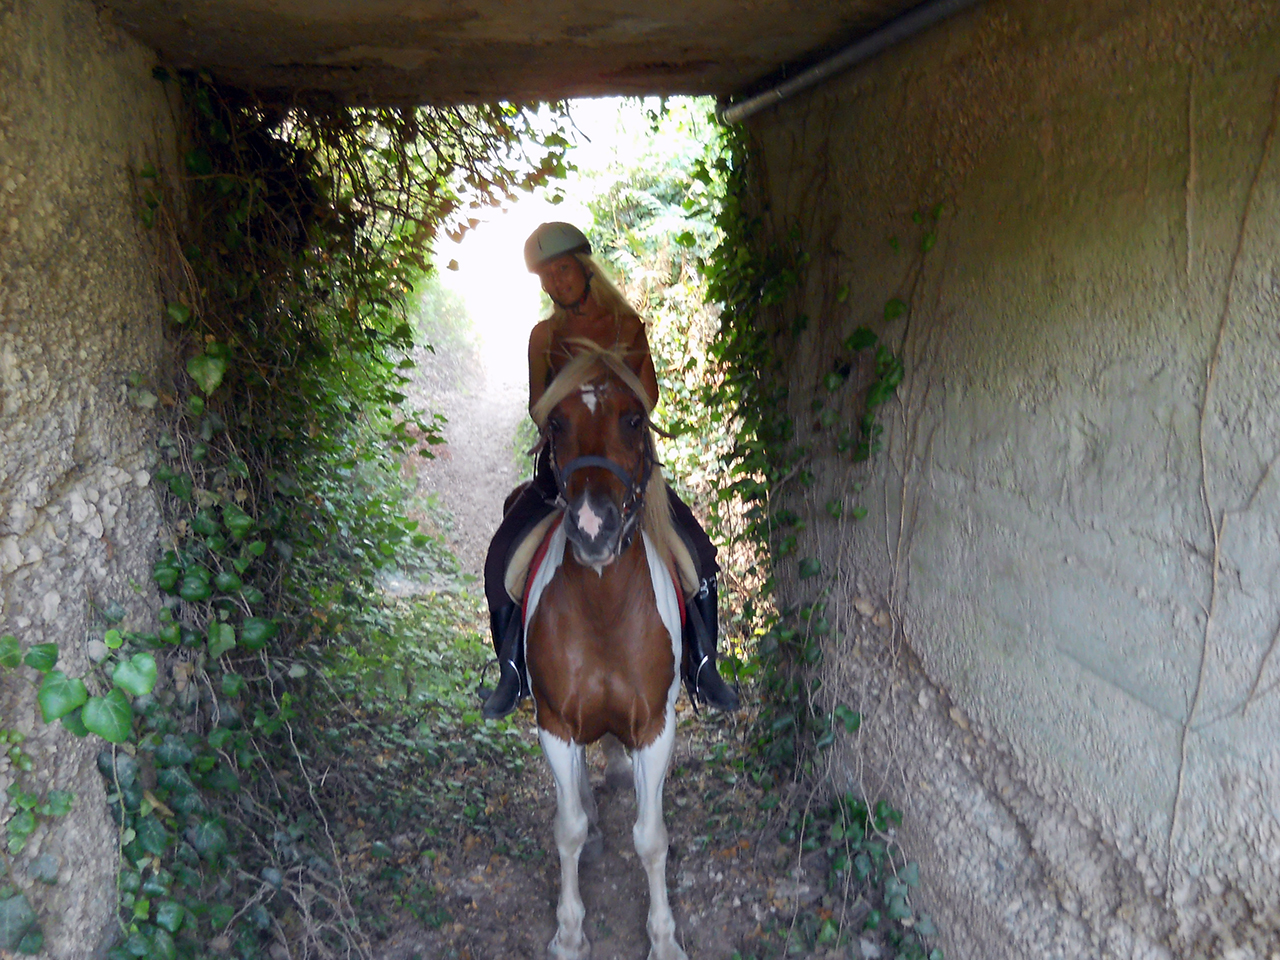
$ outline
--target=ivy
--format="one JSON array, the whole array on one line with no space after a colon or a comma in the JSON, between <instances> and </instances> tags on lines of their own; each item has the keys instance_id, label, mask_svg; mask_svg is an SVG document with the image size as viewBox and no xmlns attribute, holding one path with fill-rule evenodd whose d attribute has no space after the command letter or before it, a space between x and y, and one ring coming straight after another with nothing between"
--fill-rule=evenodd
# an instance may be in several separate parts
<instances>
[{"instance_id":1,"label":"ivy","mask_svg":"<svg viewBox=\"0 0 1280 960\"><path fill-rule=\"evenodd\" d=\"M43 719L99 741L98 763L120 844L120 935L111 959L263 955L274 941L308 955L364 953L367 939L340 870L312 758L332 749L320 739L336 695L329 683L347 651L385 630L378 578L389 570L449 566L439 540L408 515L399 457L440 444L442 418L404 405L413 338L408 307L436 236L458 237L478 223L473 212L565 174L565 141L555 129L563 114L506 104L414 109L349 109L326 103L281 107L217 85L207 75L156 70L155 77L183 101L187 120L178 170L147 162L136 171L139 218L166 262L163 317L178 360L171 382L128 373L124 386L131 403L156 417L158 463L151 471L168 519L151 573L161 600L150 625L127 620L124 605L108 600L89 648L94 665L77 678L54 643L25 647L18 637L0 636L0 668L26 671ZM0 950L34 952L43 942L31 892L0 886ZM67 797L12 793L4 816L8 850L21 850L43 819L64 815ZM25 774L35 767L17 731L0 731L14 769ZM48 863L31 863L27 874L49 877Z\"/></svg>"},{"instance_id":2,"label":"ivy","mask_svg":"<svg viewBox=\"0 0 1280 960\"><path fill-rule=\"evenodd\" d=\"M828 711L818 705L833 698L821 690L823 643L833 630L826 611L831 579L817 556L794 557L809 519L862 520L867 510L837 497L810 519L783 507L787 487L813 483L812 463L819 457L844 457L856 464L871 460L882 448L881 410L895 395L905 373L901 358L868 326L858 326L844 338L828 369L820 374L811 405L814 420L808 447L796 443L797 427L787 414L789 401L785 365L795 339L806 332L810 321L794 301L809 258L800 245L800 231L775 232L753 211L761 208L753 194L750 145L743 127L724 130L719 153L702 168L707 183L719 186L713 208L720 241L703 265L710 297L722 306L720 335L711 346L719 372L704 389L704 403L733 425L735 442L724 460L718 495L721 520L736 515L744 519L740 536L766 569L792 562L803 601L780 609L774 604L774 575L763 577L758 598L743 605L758 642L746 672L755 678L760 701L752 735L765 786L815 775L817 755L861 727L861 714L838 700ZM909 893L918 883L918 868L895 857L894 834L902 815L887 803L846 794L815 810L791 807L779 838L802 853L825 850L829 886L848 895L850 883L877 890L878 906L867 915L867 928L884 927L897 957L941 960L941 949L928 949L920 938L936 934L931 918L914 914ZM827 950L847 942L848 934L817 913L800 913L787 936L793 950ZM910 312L909 299L891 297L881 311L885 325L901 320ZM918 246L922 256L934 247L939 207ZM836 289L835 302L844 305L850 297L847 282ZM764 807L777 807L780 795L771 792Z\"/></svg>"}]
</instances>

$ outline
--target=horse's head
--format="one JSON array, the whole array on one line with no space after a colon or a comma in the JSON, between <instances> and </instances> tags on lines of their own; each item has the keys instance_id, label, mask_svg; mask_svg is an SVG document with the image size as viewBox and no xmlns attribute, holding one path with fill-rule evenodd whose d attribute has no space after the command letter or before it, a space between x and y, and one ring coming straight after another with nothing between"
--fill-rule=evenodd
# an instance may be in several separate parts
<instances>
[{"instance_id":1,"label":"horse's head","mask_svg":"<svg viewBox=\"0 0 1280 960\"><path fill-rule=\"evenodd\" d=\"M603 359L615 356L603 351L593 358L579 357L558 376L552 401L542 420L543 436L548 445L564 512L564 529L578 563L599 569L612 562L630 546L643 515L644 497L655 459L647 408L627 367Z\"/></svg>"}]
</instances>

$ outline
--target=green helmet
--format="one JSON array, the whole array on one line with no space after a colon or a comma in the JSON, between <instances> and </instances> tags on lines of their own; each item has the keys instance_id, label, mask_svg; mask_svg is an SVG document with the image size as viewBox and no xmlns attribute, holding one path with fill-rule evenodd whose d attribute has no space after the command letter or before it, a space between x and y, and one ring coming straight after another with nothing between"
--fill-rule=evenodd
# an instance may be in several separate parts
<instances>
[{"instance_id":1,"label":"green helmet","mask_svg":"<svg viewBox=\"0 0 1280 960\"><path fill-rule=\"evenodd\" d=\"M562 222L547 222L537 227L525 242L524 254L527 267L530 272L536 272L538 268L550 260L565 254L580 252L590 254L592 249L587 237L575 226Z\"/></svg>"}]
</instances>

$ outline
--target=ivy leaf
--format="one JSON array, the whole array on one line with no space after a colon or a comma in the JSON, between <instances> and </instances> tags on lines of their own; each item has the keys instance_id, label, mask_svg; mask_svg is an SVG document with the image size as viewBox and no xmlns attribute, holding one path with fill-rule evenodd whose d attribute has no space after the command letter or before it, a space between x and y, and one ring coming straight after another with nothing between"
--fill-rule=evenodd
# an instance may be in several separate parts
<instances>
[{"instance_id":1,"label":"ivy leaf","mask_svg":"<svg viewBox=\"0 0 1280 960\"><path fill-rule=\"evenodd\" d=\"M180 474L170 478L168 485L171 492L179 498L185 501L191 501L194 491L194 487L192 479L188 474Z\"/></svg>"},{"instance_id":2,"label":"ivy leaf","mask_svg":"<svg viewBox=\"0 0 1280 960\"><path fill-rule=\"evenodd\" d=\"M236 646L235 628L228 624L213 622L208 628L208 647L209 655L212 659L216 659Z\"/></svg>"},{"instance_id":3,"label":"ivy leaf","mask_svg":"<svg viewBox=\"0 0 1280 960\"><path fill-rule=\"evenodd\" d=\"M67 714L61 718L61 722L64 728L77 737L82 738L88 735L89 731L84 725L82 717L82 711L78 709Z\"/></svg>"},{"instance_id":4,"label":"ivy leaf","mask_svg":"<svg viewBox=\"0 0 1280 960\"><path fill-rule=\"evenodd\" d=\"M169 933L165 929L156 928L151 931L149 957L155 960L177 960L177 947Z\"/></svg>"},{"instance_id":5,"label":"ivy leaf","mask_svg":"<svg viewBox=\"0 0 1280 960\"><path fill-rule=\"evenodd\" d=\"M0 901L0 949L11 951L16 950L19 944L36 923L36 916L24 895L19 894Z\"/></svg>"},{"instance_id":6,"label":"ivy leaf","mask_svg":"<svg viewBox=\"0 0 1280 960\"><path fill-rule=\"evenodd\" d=\"M51 790L47 797L47 816L58 817L65 816L73 807L75 796L73 792L64 790Z\"/></svg>"},{"instance_id":7,"label":"ivy leaf","mask_svg":"<svg viewBox=\"0 0 1280 960\"><path fill-rule=\"evenodd\" d=\"M22 661L22 654L18 640L13 635L5 635L0 638L0 668L13 669L20 665Z\"/></svg>"},{"instance_id":8,"label":"ivy leaf","mask_svg":"<svg viewBox=\"0 0 1280 960\"><path fill-rule=\"evenodd\" d=\"M154 658L150 653L139 652L128 660L118 664L113 671L112 680L115 685L136 697L143 696L150 693L154 687L158 676L157 666Z\"/></svg>"},{"instance_id":9,"label":"ivy leaf","mask_svg":"<svg viewBox=\"0 0 1280 960\"><path fill-rule=\"evenodd\" d=\"M163 856L172 840L171 835L155 815L139 818L137 825L137 838L143 850L156 856Z\"/></svg>"},{"instance_id":10,"label":"ivy leaf","mask_svg":"<svg viewBox=\"0 0 1280 960\"><path fill-rule=\"evenodd\" d=\"M274 621L265 618L251 617L245 620L242 629L242 641L244 646L249 649L255 651L262 649L279 631L279 625Z\"/></svg>"},{"instance_id":11,"label":"ivy leaf","mask_svg":"<svg viewBox=\"0 0 1280 960\"><path fill-rule=\"evenodd\" d=\"M17 952L24 955L33 956L42 952L44 948L44 937L43 932L37 924L29 929L17 946Z\"/></svg>"},{"instance_id":12,"label":"ivy leaf","mask_svg":"<svg viewBox=\"0 0 1280 960\"><path fill-rule=\"evenodd\" d=\"M255 526L255 520L240 507L234 504L228 503L223 509L223 521L234 538L238 541L244 538Z\"/></svg>"},{"instance_id":13,"label":"ivy leaf","mask_svg":"<svg viewBox=\"0 0 1280 960\"><path fill-rule=\"evenodd\" d=\"M157 905L155 921L157 925L172 934L177 933L181 927L186 915L180 905L172 901L164 900Z\"/></svg>"},{"instance_id":14,"label":"ivy leaf","mask_svg":"<svg viewBox=\"0 0 1280 960\"><path fill-rule=\"evenodd\" d=\"M213 161L207 152L201 149L194 149L186 154L184 158L185 165L188 171L197 176L210 176L213 172Z\"/></svg>"},{"instance_id":15,"label":"ivy leaf","mask_svg":"<svg viewBox=\"0 0 1280 960\"><path fill-rule=\"evenodd\" d=\"M212 595L213 591L208 578L200 576L193 572L189 572L184 576L179 589L179 596L188 602L199 602L209 599Z\"/></svg>"},{"instance_id":16,"label":"ivy leaf","mask_svg":"<svg viewBox=\"0 0 1280 960\"><path fill-rule=\"evenodd\" d=\"M818 575L821 571L821 564L819 559L810 557L801 560L799 564L799 575L801 579L806 579Z\"/></svg>"},{"instance_id":17,"label":"ivy leaf","mask_svg":"<svg viewBox=\"0 0 1280 960\"><path fill-rule=\"evenodd\" d=\"M28 666L41 672L47 672L53 669L57 661L59 652L57 643L45 643L32 646L22 661Z\"/></svg>"},{"instance_id":18,"label":"ivy leaf","mask_svg":"<svg viewBox=\"0 0 1280 960\"><path fill-rule=\"evenodd\" d=\"M114 688L103 697L91 697L83 707L81 717L86 728L111 743L123 743L131 733L133 716L131 706L121 689Z\"/></svg>"},{"instance_id":19,"label":"ivy leaf","mask_svg":"<svg viewBox=\"0 0 1280 960\"><path fill-rule=\"evenodd\" d=\"M879 339L875 333L865 326L859 326L844 341L845 348L853 352L857 352L875 345Z\"/></svg>"},{"instance_id":20,"label":"ivy leaf","mask_svg":"<svg viewBox=\"0 0 1280 960\"><path fill-rule=\"evenodd\" d=\"M225 358L211 355L207 353L188 358L186 368L188 373L206 395L211 394L220 384L227 369L227 362Z\"/></svg>"},{"instance_id":21,"label":"ivy leaf","mask_svg":"<svg viewBox=\"0 0 1280 960\"><path fill-rule=\"evenodd\" d=\"M192 313L190 307L184 304L177 302L172 302L167 305L167 312L170 318L176 323L184 325L190 321Z\"/></svg>"},{"instance_id":22,"label":"ivy leaf","mask_svg":"<svg viewBox=\"0 0 1280 960\"><path fill-rule=\"evenodd\" d=\"M908 308L906 303L901 298L892 298L886 302L884 310L884 315L886 322L892 322L906 313Z\"/></svg>"},{"instance_id":23,"label":"ivy leaf","mask_svg":"<svg viewBox=\"0 0 1280 960\"><path fill-rule=\"evenodd\" d=\"M45 853L40 855L33 859L28 867L28 873L35 879L47 885L56 885L60 865L53 855Z\"/></svg>"},{"instance_id":24,"label":"ivy leaf","mask_svg":"<svg viewBox=\"0 0 1280 960\"><path fill-rule=\"evenodd\" d=\"M66 716L86 703L88 699L87 688L80 678L68 678L62 671L54 670L45 674L37 694L37 701L40 707L42 718L45 723L51 723Z\"/></svg>"},{"instance_id":25,"label":"ivy leaf","mask_svg":"<svg viewBox=\"0 0 1280 960\"><path fill-rule=\"evenodd\" d=\"M187 831L186 838L200 855L206 859L213 859L227 848L227 835L225 829L215 821L205 820Z\"/></svg>"},{"instance_id":26,"label":"ivy leaf","mask_svg":"<svg viewBox=\"0 0 1280 960\"><path fill-rule=\"evenodd\" d=\"M887 914L891 919L900 920L904 920L910 918L912 913L905 897L899 894L890 897L888 903Z\"/></svg>"}]
</instances>

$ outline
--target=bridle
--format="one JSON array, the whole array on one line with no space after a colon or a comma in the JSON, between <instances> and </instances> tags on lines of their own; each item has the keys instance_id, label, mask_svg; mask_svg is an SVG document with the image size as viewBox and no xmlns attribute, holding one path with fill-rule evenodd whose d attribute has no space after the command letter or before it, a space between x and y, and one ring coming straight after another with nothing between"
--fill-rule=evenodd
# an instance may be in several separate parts
<instances>
[{"instance_id":1,"label":"bridle","mask_svg":"<svg viewBox=\"0 0 1280 960\"><path fill-rule=\"evenodd\" d=\"M652 434L650 429L645 430L643 442L643 453L639 474L633 477L622 465L609 458L596 455L578 456L561 467L557 459L554 432L548 432L547 439L550 466L557 486L556 508L568 509L568 484L573 474L580 470L595 467L607 469L620 480L626 491L620 510L622 523L617 552L622 553L631 545L643 514L646 487L655 462Z\"/></svg>"}]
</instances>

